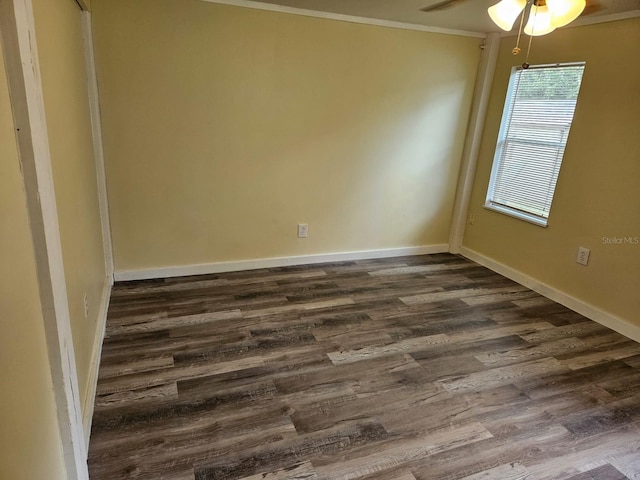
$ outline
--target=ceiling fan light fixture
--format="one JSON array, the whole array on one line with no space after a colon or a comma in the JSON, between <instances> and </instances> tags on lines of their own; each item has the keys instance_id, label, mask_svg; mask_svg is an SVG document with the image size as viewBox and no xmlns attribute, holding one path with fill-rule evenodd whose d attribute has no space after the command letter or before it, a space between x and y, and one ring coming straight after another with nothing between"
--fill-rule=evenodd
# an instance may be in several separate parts
<instances>
[{"instance_id":1,"label":"ceiling fan light fixture","mask_svg":"<svg viewBox=\"0 0 640 480\"><path fill-rule=\"evenodd\" d=\"M558 27L564 26L576 19L583 11L586 5L586 0L503 0L488 8L488 12L492 20L503 30L510 31L517 18L522 13L516 44L512 51L515 56L521 52L520 44L522 32L530 36L525 60L521 67L525 69L529 67L528 59L531 48L533 36L541 36L551 33ZM522 12L529 6L528 15ZM525 18L527 16L527 23L523 30Z\"/></svg>"},{"instance_id":2,"label":"ceiling fan light fixture","mask_svg":"<svg viewBox=\"0 0 640 480\"><path fill-rule=\"evenodd\" d=\"M556 28L552 21L551 11L547 5L537 5L534 3L531 8L528 22L523 31L528 35L533 36L542 36L552 32Z\"/></svg>"},{"instance_id":3,"label":"ceiling fan light fixture","mask_svg":"<svg viewBox=\"0 0 640 480\"><path fill-rule=\"evenodd\" d=\"M547 5L551 13L551 22L556 28L566 25L576 19L583 11L586 5L586 0L546 0Z\"/></svg>"},{"instance_id":4,"label":"ceiling fan light fixture","mask_svg":"<svg viewBox=\"0 0 640 480\"><path fill-rule=\"evenodd\" d=\"M496 25L505 31L509 31L511 30L516 19L525 8L527 1L525 0L501 0L500 2L488 8L489 15Z\"/></svg>"}]
</instances>

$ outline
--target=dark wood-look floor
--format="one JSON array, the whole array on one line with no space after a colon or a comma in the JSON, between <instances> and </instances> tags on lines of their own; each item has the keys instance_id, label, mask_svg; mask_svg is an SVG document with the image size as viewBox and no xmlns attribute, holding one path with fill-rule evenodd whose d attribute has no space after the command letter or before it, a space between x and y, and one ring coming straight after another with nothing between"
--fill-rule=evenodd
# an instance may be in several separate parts
<instances>
[{"instance_id":1,"label":"dark wood-look floor","mask_svg":"<svg viewBox=\"0 0 640 480\"><path fill-rule=\"evenodd\" d=\"M640 345L472 262L451 254L319 265L117 284L113 291L102 357L89 455L91 479L264 480L381 480L528 479L613 480L640 478Z\"/></svg>"}]
</instances>

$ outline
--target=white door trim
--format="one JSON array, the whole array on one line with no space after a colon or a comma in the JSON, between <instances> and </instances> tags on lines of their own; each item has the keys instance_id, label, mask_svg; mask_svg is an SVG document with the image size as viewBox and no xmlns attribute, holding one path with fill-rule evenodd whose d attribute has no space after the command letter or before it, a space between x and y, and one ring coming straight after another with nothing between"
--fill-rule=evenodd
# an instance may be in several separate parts
<instances>
[{"instance_id":1,"label":"white door trim","mask_svg":"<svg viewBox=\"0 0 640 480\"><path fill-rule=\"evenodd\" d=\"M87 455L83 432L75 357L72 339L55 195L35 32L35 27L31 0L0 0L0 26L19 154L23 176L35 256L40 297L48 352L67 477L72 480L88 480Z\"/></svg>"}]
</instances>

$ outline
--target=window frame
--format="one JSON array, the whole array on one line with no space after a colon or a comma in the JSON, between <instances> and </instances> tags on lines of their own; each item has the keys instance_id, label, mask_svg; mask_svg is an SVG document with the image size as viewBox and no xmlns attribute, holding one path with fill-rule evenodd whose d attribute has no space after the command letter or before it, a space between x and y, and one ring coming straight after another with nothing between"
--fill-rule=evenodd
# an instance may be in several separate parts
<instances>
[{"instance_id":1,"label":"window frame","mask_svg":"<svg viewBox=\"0 0 640 480\"><path fill-rule=\"evenodd\" d=\"M514 95L517 84L517 77L516 73L523 70L523 66L514 66L511 70L508 87L505 98L499 130L495 148L491 172L485 200L483 207L490 210L537 225L544 228L548 227L548 222L555 193L555 185L549 204L549 211L546 217L501 204L493 201L494 194L506 139L506 135L511 122L511 111L515 100ZM581 82L583 78L586 65L585 61L571 62L533 65L527 68L540 69L562 68L579 66L583 67ZM570 132L575 116L575 108L574 110L566 140L560 161L559 171L564 160L564 151L568 142Z\"/></svg>"}]
</instances>

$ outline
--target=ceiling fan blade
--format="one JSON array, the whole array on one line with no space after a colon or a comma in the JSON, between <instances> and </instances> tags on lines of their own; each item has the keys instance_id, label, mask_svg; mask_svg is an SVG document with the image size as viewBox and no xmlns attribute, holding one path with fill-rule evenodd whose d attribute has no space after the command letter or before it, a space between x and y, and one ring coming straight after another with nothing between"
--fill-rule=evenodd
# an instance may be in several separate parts
<instances>
[{"instance_id":1,"label":"ceiling fan blade","mask_svg":"<svg viewBox=\"0 0 640 480\"><path fill-rule=\"evenodd\" d=\"M421 9L420 10L420 11L425 12L429 12L442 9L448 8L454 4L466 0L444 0L428 6Z\"/></svg>"},{"instance_id":2,"label":"ceiling fan blade","mask_svg":"<svg viewBox=\"0 0 640 480\"><path fill-rule=\"evenodd\" d=\"M585 8L581 14L581 16L585 16L594 14L598 12L604 8L597 0L590 0L589 2L588 0Z\"/></svg>"}]
</instances>

